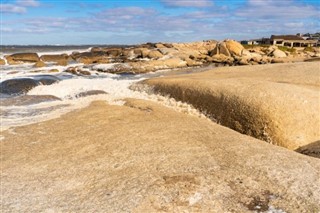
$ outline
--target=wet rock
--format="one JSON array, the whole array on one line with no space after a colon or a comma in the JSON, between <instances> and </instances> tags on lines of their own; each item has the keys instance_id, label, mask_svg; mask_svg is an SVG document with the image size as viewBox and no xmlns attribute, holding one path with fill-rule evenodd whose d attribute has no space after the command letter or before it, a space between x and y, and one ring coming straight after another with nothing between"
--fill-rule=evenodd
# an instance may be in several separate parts
<instances>
[{"instance_id":1,"label":"wet rock","mask_svg":"<svg viewBox=\"0 0 320 213\"><path fill-rule=\"evenodd\" d=\"M4 59L0 59L0 65L5 65L6 64Z\"/></svg>"},{"instance_id":2,"label":"wet rock","mask_svg":"<svg viewBox=\"0 0 320 213\"><path fill-rule=\"evenodd\" d=\"M0 84L0 89L1 93L12 95L16 94L20 94L28 92L30 90L35 87L39 85L39 82L33 79L27 78L20 78L18 79L12 79L6 80L1 83Z\"/></svg>"},{"instance_id":3,"label":"wet rock","mask_svg":"<svg viewBox=\"0 0 320 213\"><path fill-rule=\"evenodd\" d=\"M39 68L47 66L46 65L43 61L39 61L35 63L34 66L34 67Z\"/></svg>"},{"instance_id":4,"label":"wet rock","mask_svg":"<svg viewBox=\"0 0 320 213\"><path fill-rule=\"evenodd\" d=\"M65 54L49 54L51 55L47 54L49 55L43 55L39 58L43 61L46 62L55 62L58 64L56 65L62 66L66 66L71 58L69 55Z\"/></svg>"},{"instance_id":5,"label":"wet rock","mask_svg":"<svg viewBox=\"0 0 320 213\"><path fill-rule=\"evenodd\" d=\"M65 72L70 73L75 75L79 74L77 72L77 68L75 67L70 67L68 68L63 72Z\"/></svg>"},{"instance_id":6,"label":"wet rock","mask_svg":"<svg viewBox=\"0 0 320 213\"><path fill-rule=\"evenodd\" d=\"M40 59L37 53L18 53L14 54L5 56L6 60L7 58L7 63L11 65L22 63L31 63L38 62Z\"/></svg>"},{"instance_id":7,"label":"wet rock","mask_svg":"<svg viewBox=\"0 0 320 213\"><path fill-rule=\"evenodd\" d=\"M20 106L36 104L43 102L45 102L61 100L61 99L55 96L49 95L25 95L21 96L13 97L11 98L1 99L0 104L2 106Z\"/></svg>"},{"instance_id":8,"label":"wet rock","mask_svg":"<svg viewBox=\"0 0 320 213\"><path fill-rule=\"evenodd\" d=\"M79 70L78 73L82 75L90 75L92 74L88 71L83 70Z\"/></svg>"},{"instance_id":9,"label":"wet rock","mask_svg":"<svg viewBox=\"0 0 320 213\"><path fill-rule=\"evenodd\" d=\"M40 84L45 85L50 85L52 84L60 81L60 78L57 77L52 75L38 75L40 76L36 76L34 77L36 81L37 80Z\"/></svg>"},{"instance_id":10,"label":"wet rock","mask_svg":"<svg viewBox=\"0 0 320 213\"><path fill-rule=\"evenodd\" d=\"M82 70L78 67L69 67L68 69L63 72L67 72L75 75L90 75L92 74L88 71L84 70Z\"/></svg>"},{"instance_id":11,"label":"wet rock","mask_svg":"<svg viewBox=\"0 0 320 213\"><path fill-rule=\"evenodd\" d=\"M99 52L90 52L76 53L72 53L71 57L78 62L81 63L87 64L100 63L100 61L103 61L105 63L109 56L108 55L106 52L101 51Z\"/></svg>"},{"instance_id":12,"label":"wet rock","mask_svg":"<svg viewBox=\"0 0 320 213\"><path fill-rule=\"evenodd\" d=\"M89 90L91 91L82 92L76 95L77 98L82 97L90 96L95 95L104 94L108 94L108 93L102 90Z\"/></svg>"}]
</instances>

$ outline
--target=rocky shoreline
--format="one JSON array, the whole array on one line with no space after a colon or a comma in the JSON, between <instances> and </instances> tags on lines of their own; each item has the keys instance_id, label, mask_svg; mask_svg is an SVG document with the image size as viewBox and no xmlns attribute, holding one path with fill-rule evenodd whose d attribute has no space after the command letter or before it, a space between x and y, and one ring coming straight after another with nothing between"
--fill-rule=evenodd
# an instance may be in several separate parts
<instances>
[{"instance_id":1,"label":"rocky shoreline","mask_svg":"<svg viewBox=\"0 0 320 213\"><path fill-rule=\"evenodd\" d=\"M217 41L212 40L207 41L188 43L150 43L128 47L119 48L97 47L93 47L90 51L80 52L74 52L70 55L66 54L45 54L40 56L36 53L17 53L9 55L5 55L4 59L0 59L0 65L14 65L24 63L34 63L35 68L46 67L49 63L61 66L66 66L74 63L93 64L114 64L103 68L97 69L98 72L117 73L130 73L134 74L158 71L162 69L170 69L187 67L202 66L213 64L219 66L252 65L274 63L294 62L312 60L319 60L320 54L320 49L316 47L298 49L273 46L246 46L246 48L236 41L232 40ZM84 71L79 67L70 67L64 71L78 75L90 75L90 73Z\"/></svg>"},{"instance_id":2,"label":"rocky shoreline","mask_svg":"<svg viewBox=\"0 0 320 213\"><path fill-rule=\"evenodd\" d=\"M51 120L12 128L1 132L1 192L2 200L0 208L7 212L218 212L320 212L320 131L319 104L320 96L319 62L316 47L310 55L304 50L296 55L284 52L277 47L259 47L245 48L237 42L229 40L221 42L210 41L187 44L153 44L124 48L92 48L90 52L55 55L39 55L35 53L14 54L7 56L5 63L18 64L27 62L41 67L53 62L65 66L65 72L82 80L92 80L91 72L82 67L88 66L98 72L125 74L138 74L164 69L178 69L179 75L165 75L134 84L132 88L168 96L191 105L215 122L205 118L179 112L152 101L122 98L123 105L110 105L103 101L92 102L89 107L78 109ZM53 75L38 74L30 78L15 78L3 81L0 85L1 91L11 95L22 95L39 85L53 86L64 81ZM15 105L19 107L43 101L60 101L56 96L27 94L2 101L1 106ZM207 65L219 67L188 75L184 68L203 67ZM107 93L101 90L80 91L76 96L81 97ZM71 66L74 62L86 64L83 66ZM281 63L277 62L299 62L295 63Z\"/></svg>"}]
</instances>

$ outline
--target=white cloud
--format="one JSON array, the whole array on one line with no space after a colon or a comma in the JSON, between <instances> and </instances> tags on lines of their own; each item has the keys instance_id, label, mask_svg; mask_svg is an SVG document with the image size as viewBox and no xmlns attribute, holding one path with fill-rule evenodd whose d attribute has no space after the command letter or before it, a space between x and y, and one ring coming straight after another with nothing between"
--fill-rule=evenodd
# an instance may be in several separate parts
<instances>
[{"instance_id":1,"label":"white cloud","mask_svg":"<svg viewBox=\"0 0 320 213\"><path fill-rule=\"evenodd\" d=\"M320 17L319 10L313 6L309 5L302 4L292 0L249 0L247 4L237 10L235 14L237 16L250 18L273 19L277 19L280 21L284 21L280 19L300 19L316 17Z\"/></svg>"},{"instance_id":2,"label":"white cloud","mask_svg":"<svg viewBox=\"0 0 320 213\"><path fill-rule=\"evenodd\" d=\"M208 7L213 6L213 2L210 0L162 0L160 1L166 5L166 6L173 7Z\"/></svg>"},{"instance_id":3,"label":"white cloud","mask_svg":"<svg viewBox=\"0 0 320 213\"><path fill-rule=\"evenodd\" d=\"M149 16L154 14L157 13L155 10L147 8L135 7L120 7L122 8L118 8L108 9L103 11L98 14L99 16L104 17L113 17L117 18L126 17L131 16L129 17L144 16Z\"/></svg>"},{"instance_id":4,"label":"white cloud","mask_svg":"<svg viewBox=\"0 0 320 213\"><path fill-rule=\"evenodd\" d=\"M14 13L19 14L26 13L28 7L37 7L41 4L38 1L34 0L18 0L14 3L8 4L0 3L0 12L3 13Z\"/></svg>"},{"instance_id":5,"label":"white cloud","mask_svg":"<svg viewBox=\"0 0 320 213\"><path fill-rule=\"evenodd\" d=\"M37 1L35 0L17 0L16 3L18 5L26 7L37 7L41 4Z\"/></svg>"},{"instance_id":6,"label":"white cloud","mask_svg":"<svg viewBox=\"0 0 320 213\"><path fill-rule=\"evenodd\" d=\"M19 13L17 14L25 13L27 11L25 7L18 6L13 4L0 4L0 12L3 13Z\"/></svg>"}]
</instances>

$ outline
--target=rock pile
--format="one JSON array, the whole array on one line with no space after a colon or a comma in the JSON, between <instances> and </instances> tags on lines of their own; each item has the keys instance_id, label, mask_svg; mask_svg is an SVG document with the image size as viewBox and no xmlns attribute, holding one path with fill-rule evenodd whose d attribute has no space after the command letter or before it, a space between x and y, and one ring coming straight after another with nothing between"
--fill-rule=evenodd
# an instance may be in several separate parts
<instances>
[{"instance_id":1,"label":"rock pile","mask_svg":"<svg viewBox=\"0 0 320 213\"><path fill-rule=\"evenodd\" d=\"M141 73L150 72L163 69L171 69L185 67L200 66L212 63L219 65L225 65L229 66L240 65L251 65L273 63L280 63L307 59L320 56L320 52L319 48L307 48L301 51L293 51L296 49L280 48L276 46L257 46L245 47L234 40L226 40L218 42L213 40L208 41L185 43L150 43L127 47L114 47L110 48L106 47L93 47L90 51L82 52L74 52L69 55L65 54L53 55L43 55L40 57L35 53L21 53L4 56L9 65L23 63L34 63L34 67L43 67L53 61L56 65L65 66L71 63L96 64L115 64L107 69L103 69L102 72L119 73ZM5 64L5 60L0 60L0 64Z\"/></svg>"}]
</instances>

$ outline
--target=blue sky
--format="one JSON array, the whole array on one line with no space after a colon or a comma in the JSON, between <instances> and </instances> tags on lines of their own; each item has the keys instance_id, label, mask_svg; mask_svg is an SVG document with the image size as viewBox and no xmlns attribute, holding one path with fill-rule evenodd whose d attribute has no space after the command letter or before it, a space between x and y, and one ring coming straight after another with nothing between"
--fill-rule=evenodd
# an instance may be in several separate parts
<instances>
[{"instance_id":1,"label":"blue sky","mask_svg":"<svg viewBox=\"0 0 320 213\"><path fill-rule=\"evenodd\" d=\"M1 44L135 44L149 42L185 42L212 39L221 40L227 38L239 40L257 38L274 34L281 34L312 33L320 31L320 0L314 0L0 0L1 18L0 22Z\"/></svg>"}]
</instances>

